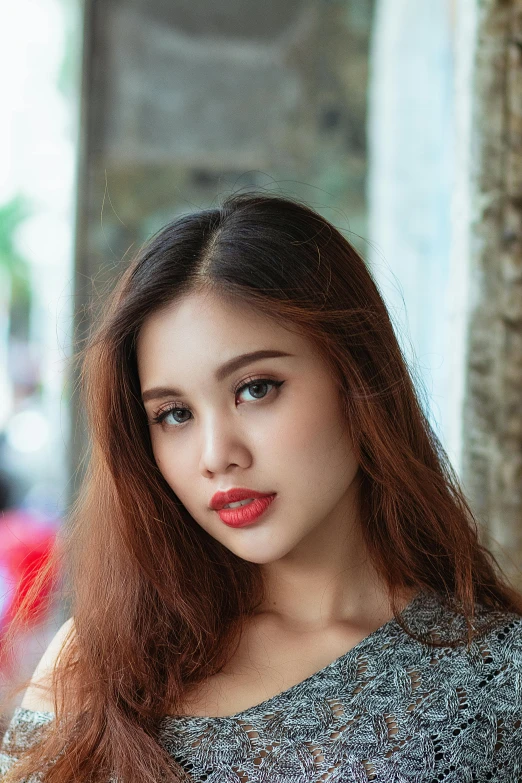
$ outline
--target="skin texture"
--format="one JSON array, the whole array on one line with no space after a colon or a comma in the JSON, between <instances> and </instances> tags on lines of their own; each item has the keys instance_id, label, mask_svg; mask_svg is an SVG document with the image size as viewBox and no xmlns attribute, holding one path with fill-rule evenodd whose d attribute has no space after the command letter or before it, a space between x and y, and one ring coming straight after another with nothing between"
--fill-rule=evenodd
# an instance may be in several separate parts
<instances>
[{"instance_id":1,"label":"skin texture","mask_svg":"<svg viewBox=\"0 0 522 783\"><path fill-rule=\"evenodd\" d=\"M199 526L242 559L261 564L267 588L267 600L246 626L236 652L223 670L202 682L187 695L184 708L187 715L231 716L296 684L341 656L392 616L386 592L371 565L363 541L357 509L357 464L333 379L318 352L305 338L245 306L206 292L188 295L147 318L136 342L141 394L158 387L174 387L181 392L145 402L154 457L165 479ZM278 495L265 516L249 527L234 529L226 526L209 506L214 492L240 486ZM60 630L41 662L21 706L53 711L53 701L46 688L45 676L51 668L72 617ZM252 362L217 382L214 370L233 356L263 349L275 349L291 355ZM258 378L284 382L279 388L268 383L237 388ZM151 423L159 411L177 407L162 423Z\"/></svg>"},{"instance_id":2,"label":"skin texture","mask_svg":"<svg viewBox=\"0 0 522 783\"><path fill-rule=\"evenodd\" d=\"M391 617L386 593L368 559L362 538L357 509L356 462L333 380L320 356L306 339L251 309L209 293L189 294L150 316L140 331L137 345L138 367L142 394L153 387L173 387L184 392L145 402L149 422L160 411L176 406L190 408L167 416L162 424L149 424L154 456L164 478L199 525L209 534L240 557L262 566L269 593L262 613L272 627L300 635L348 627L360 638ZM267 515L249 527L234 529L226 526L209 506L213 493L233 487L245 487L277 495ZM266 348L287 351L291 356L260 360L246 365L218 383L214 377L215 368L235 355ZM254 378L266 378L285 382L279 389L267 384L248 388L235 395L233 389Z\"/></svg>"},{"instance_id":3,"label":"skin texture","mask_svg":"<svg viewBox=\"0 0 522 783\"><path fill-rule=\"evenodd\" d=\"M186 715L231 716L282 692L331 663L393 617L386 590L372 566L364 544L358 510L357 463L334 381L320 355L304 337L261 314L210 292L185 296L147 318L138 336L137 359L142 394L156 387L176 387L180 392L145 401L154 456L165 479L199 526L238 556L261 566L267 590L266 602L245 625L237 650L224 669L193 688L184 701ZM264 518L246 528L234 529L226 526L209 506L215 491L244 487L278 495ZM21 706L53 712L53 703L45 680L73 618L59 631L38 667ZM215 369L234 356L263 349L275 349L291 355L252 362L218 382L214 377ZM186 408L168 416L163 424L151 422L160 410ZM413 598L414 592L405 592L401 609ZM280 387L259 383L259 379L283 382ZM238 387L257 379L258 383L237 392Z\"/></svg>"}]
</instances>

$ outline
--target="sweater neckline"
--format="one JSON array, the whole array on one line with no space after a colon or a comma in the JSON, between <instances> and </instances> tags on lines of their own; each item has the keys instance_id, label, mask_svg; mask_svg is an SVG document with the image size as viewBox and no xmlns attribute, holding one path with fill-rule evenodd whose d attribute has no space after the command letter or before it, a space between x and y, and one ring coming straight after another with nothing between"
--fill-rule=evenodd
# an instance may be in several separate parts
<instances>
[{"instance_id":1,"label":"sweater neckline","mask_svg":"<svg viewBox=\"0 0 522 783\"><path fill-rule=\"evenodd\" d=\"M327 677L329 673L341 667L349 666L352 660L357 659L362 653L375 646L381 638L390 634L412 640L395 619L392 617L336 659L299 682L259 703L231 715L223 716L196 716L180 714L166 714L160 722L162 728L190 725L199 725L220 722L247 720L260 712L269 712L271 707L277 702L290 700L293 695L302 691ZM441 608L440 596L434 592L421 589L403 609L400 616L409 624L414 624L417 630L427 630L427 626L431 624L425 617L434 618L433 612ZM54 717L54 712L27 709L17 705L14 715L32 722L43 717L48 721Z\"/></svg>"},{"instance_id":2,"label":"sweater neckline","mask_svg":"<svg viewBox=\"0 0 522 783\"><path fill-rule=\"evenodd\" d=\"M260 711L270 711L271 706L276 702L289 699L294 693L305 690L317 681L325 678L331 672L361 655L363 651L372 646L382 637L386 636L390 632L412 638L408 636L393 616L336 659L310 675L301 681L257 704L251 706L239 712L225 716L198 716L179 714L167 714L161 721L163 727L189 724L210 723L222 721L236 721L242 719L246 720L254 715L258 715ZM401 611L401 617L408 622L412 618L417 616L419 609L426 601L430 601L431 594L421 589Z\"/></svg>"}]
</instances>

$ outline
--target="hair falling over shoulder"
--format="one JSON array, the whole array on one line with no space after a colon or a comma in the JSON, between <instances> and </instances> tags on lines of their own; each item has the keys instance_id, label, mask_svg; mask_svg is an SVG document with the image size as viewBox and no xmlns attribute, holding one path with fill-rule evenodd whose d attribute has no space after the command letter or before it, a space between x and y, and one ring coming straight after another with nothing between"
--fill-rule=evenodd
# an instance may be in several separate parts
<instances>
[{"instance_id":1,"label":"hair falling over shoulder","mask_svg":"<svg viewBox=\"0 0 522 783\"><path fill-rule=\"evenodd\" d=\"M360 492L364 537L374 564L387 584L398 621L397 597L402 588L433 590L459 607L466 620L468 644L472 636L475 603L522 614L522 596L507 583L493 555L479 542L478 527L447 456L423 412L385 306L365 262L339 230L309 207L289 199L255 192L226 197L221 206L180 217L157 233L124 271L82 353L82 390L90 434L89 464L80 495L59 537L49 568L58 567L63 575L60 595L69 599L75 626L53 670L54 719L5 778L6 783L20 783L30 774L41 773L44 783L107 783L111 776L126 783L186 780L186 775L157 741L160 718L181 711L186 690L222 669L237 645L244 620L261 604L264 590L258 566L240 559L205 532L188 513L163 478L154 460L139 385L135 348L138 332L148 315L188 292L210 290L253 306L271 318L288 323L320 347L335 377L360 468ZM11 638L24 623L24 605L9 632Z\"/></svg>"}]
</instances>

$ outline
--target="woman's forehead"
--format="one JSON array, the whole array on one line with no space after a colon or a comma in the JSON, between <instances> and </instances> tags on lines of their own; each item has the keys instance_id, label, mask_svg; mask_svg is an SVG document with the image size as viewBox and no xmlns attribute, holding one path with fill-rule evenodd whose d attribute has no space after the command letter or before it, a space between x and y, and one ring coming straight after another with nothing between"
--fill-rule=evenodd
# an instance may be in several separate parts
<instances>
[{"instance_id":1,"label":"woman's forehead","mask_svg":"<svg viewBox=\"0 0 522 783\"><path fill-rule=\"evenodd\" d=\"M268 339L287 346L296 346L302 338L275 318L271 318L248 304L239 300L225 299L210 293L187 295L154 312L146 319L139 332L137 344L138 349L168 342L174 339L196 346L214 345L216 349L232 344L245 350L255 350L259 343Z\"/></svg>"},{"instance_id":2,"label":"woman's forehead","mask_svg":"<svg viewBox=\"0 0 522 783\"><path fill-rule=\"evenodd\" d=\"M177 302L151 315L144 324L138 337L137 346L138 368L142 386L161 385L175 373L180 384L195 372L201 370L205 376L217 380L220 373L220 368L247 354L265 353L267 359L272 358L278 364L292 362L292 366L297 367L299 363L321 360L319 352L296 328L290 330L280 323L249 307L239 306L235 308L233 303L193 296Z\"/></svg>"}]
</instances>

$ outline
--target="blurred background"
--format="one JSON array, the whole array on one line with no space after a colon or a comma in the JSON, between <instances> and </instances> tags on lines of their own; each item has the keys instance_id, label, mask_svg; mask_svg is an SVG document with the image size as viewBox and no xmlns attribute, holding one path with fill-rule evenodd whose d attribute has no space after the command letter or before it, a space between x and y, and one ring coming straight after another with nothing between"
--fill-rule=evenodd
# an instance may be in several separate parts
<instances>
[{"instance_id":1,"label":"blurred background","mask_svg":"<svg viewBox=\"0 0 522 783\"><path fill-rule=\"evenodd\" d=\"M340 228L365 258L387 303L426 412L464 486L481 526L481 535L515 585L522 587L522 0L250 0L19 0L3 7L0 50L3 117L0 132L0 639L20 598L44 560L79 488L86 442L72 359L89 327L92 309L150 234L181 213L212 205L226 194L251 187L302 198ZM12 657L20 677L29 675L69 609L60 603L29 626ZM0 686L13 675L9 666L0 675Z\"/></svg>"}]
</instances>

